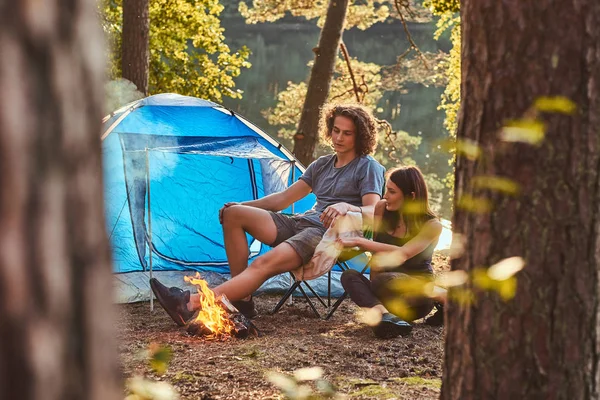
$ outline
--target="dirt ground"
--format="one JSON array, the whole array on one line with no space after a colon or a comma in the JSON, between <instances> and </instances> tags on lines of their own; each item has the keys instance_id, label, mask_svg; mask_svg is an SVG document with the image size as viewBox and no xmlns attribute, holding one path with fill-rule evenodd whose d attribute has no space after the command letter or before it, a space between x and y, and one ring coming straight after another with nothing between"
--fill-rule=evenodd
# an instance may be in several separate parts
<instances>
[{"instance_id":1,"label":"dirt ground","mask_svg":"<svg viewBox=\"0 0 600 400\"><path fill-rule=\"evenodd\" d=\"M270 316L269 311L276 305L279 296L255 296L259 315L253 321L263 336L255 338L218 341L189 336L183 328L177 327L159 305L152 314L147 303L120 305L118 324L121 362L124 378L140 375L152 380L168 382L176 389L182 399L284 399L282 392L264 377L269 370L291 375L300 368L318 366L323 368L325 380L332 384L336 392L353 399L438 399L440 390L443 352L443 328L430 327L417 320L410 336L387 340L376 339L369 327L355 320L356 306L349 300L344 301L334 316L328 321L317 319L303 299L295 297L292 305L287 304L276 314ZM148 348L156 345L170 348L172 356L166 372L159 374L150 367L147 356ZM447 269L448 259L437 255L433 260L436 271Z\"/></svg>"}]
</instances>

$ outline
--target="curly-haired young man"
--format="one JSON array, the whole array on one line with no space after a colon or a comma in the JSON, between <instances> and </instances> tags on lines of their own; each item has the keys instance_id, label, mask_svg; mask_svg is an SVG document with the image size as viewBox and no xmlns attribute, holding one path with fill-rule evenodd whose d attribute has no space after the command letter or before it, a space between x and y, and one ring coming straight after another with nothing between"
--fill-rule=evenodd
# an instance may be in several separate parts
<instances>
[{"instance_id":1,"label":"curly-haired young man","mask_svg":"<svg viewBox=\"0 0 600 400\"><path fill-rule=\"evenodd\" d=\"M326 230L338 217L350 211L360 212L365 216L373 216L373 206L380 200L384 182L385 169L369 155L375 150L377 134L375 119L369 110L359 105L341 104L324 106L319 129L322 137L333 146L334 154L324 156L311 163L299 180L283 191L255 200L239 203L226 203L219 213L224 233L224 241L232 279L213 289L216 295L225 294L242 313L249 317L256 316L256 311L251 295L270 277L293 270L308 262ZM200 306L199 295L173 287L169 289L153 278L151 286L159 302L177 324L183 325ZM318 200L312 209L302 214L289 216L277 213L308 195L312 191ZM257 258L248 266L249 253L246 232L264 244L274 247L271 251Z\"/></svg>"}]
</instances>

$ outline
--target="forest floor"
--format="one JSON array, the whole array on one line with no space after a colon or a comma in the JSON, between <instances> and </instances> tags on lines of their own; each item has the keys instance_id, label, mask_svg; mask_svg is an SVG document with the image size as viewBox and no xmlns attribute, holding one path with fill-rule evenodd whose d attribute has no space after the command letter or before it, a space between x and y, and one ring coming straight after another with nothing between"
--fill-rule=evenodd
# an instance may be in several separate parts
<instances>
[{"instance_id":1,"label":"forest floor","mask_svg":"<svg viewBox=\"0 0 600 400\"><path fill-rule=\"evenodd\" d=\"M124 378L142 376L150 380L166 382L175 388L181 399L284 399L283 392L266 379L266 374L273 371L291 376L301 368L317 366L323 368L323 377L339 395L354 399L438 399L440 391L443 356L443 328L427 326L420 321L415 322L413 331L409 336L385 340L375 338L370 327L357 321L355 315L358 308L349 300L345 300L329 321L317 319L303 299L295 297L292 305L286 304L277 314L268 315L280 296L264 295L254 297L260 314L252 321L262 333L261 337L245 339L210 340L188 335L184 328L178 328L158 304L154 312L150 312L149 303L137 303L118 306L118 323L120 360ZM148 358L149 349L170 348L171 357L167 370L158 372L152 368ZM448 269L448 258L436 255L433 260L436 271ZM317 392L314 381L311 388Z\"/></svg>"}]
</instances>

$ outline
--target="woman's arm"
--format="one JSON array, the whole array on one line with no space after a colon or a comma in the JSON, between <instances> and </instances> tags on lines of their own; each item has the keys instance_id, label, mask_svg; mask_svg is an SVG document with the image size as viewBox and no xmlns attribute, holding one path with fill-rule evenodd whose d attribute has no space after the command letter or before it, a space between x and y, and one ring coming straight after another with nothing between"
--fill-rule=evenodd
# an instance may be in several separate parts
<instances>
[{"instance_id":1,"label":"woman's arm","mask_svg":"<svg viewBox=\"0 0 600 400\"><path fill-rule=\"evenodd\" d=\"M440 236L442 229L441 223L437 220L431 220L424 224L419 233L412 239L403 246L399 246L387 244L369 240L365 238L360 238L344 239L339 241L346 247L353 247L357 246L363 250L375 253L389 253L390 263L396 266L411 258L425 250L430 244ZM378 254L378 259L383 260L387 258L385 254ZM385 265L379 265L379 267L385 267Z\"/></svg>"},{"instance_id":2,"label":"woman's arm","mask_svg":"<svg viewBox=\"0 0 600 400\"><path fill-rule=\"evenodd\" d=\"M336 218L340 216L346 215L347 212L361 212L366 221L367 224L370 223L370 218L372 215L375 204L380 200L380 195L373 193L368 193L361 197L362 202L362 206L356 206L343 202L338 203L328 206L323 212L319 218L326 228L332 226Z\"/></svg>"}]
</instances>

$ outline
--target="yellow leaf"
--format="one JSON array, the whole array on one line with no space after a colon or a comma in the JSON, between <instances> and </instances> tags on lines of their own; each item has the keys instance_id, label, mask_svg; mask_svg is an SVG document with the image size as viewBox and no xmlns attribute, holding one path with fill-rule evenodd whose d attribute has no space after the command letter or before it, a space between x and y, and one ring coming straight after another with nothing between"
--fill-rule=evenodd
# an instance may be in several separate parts
<instances>
[{"instance_id":1,"label":"yellow leaf","mask_svg":"<svg viewBox=\"0 0 600 400\"><path fill-rule=\"evenodd\" d=\"M475 268L472 273L472 280L474 285L482 289L487 290L493 289L495 285L495 281L488 275L486 270L482 268Z\"/></svg>"},{"instance_id":2,"label":"yellow leaf","mask_svg":"<svg viewBox=\"0 0 600 400\"><path fill-rule=\"evenodd\" d=\"M520 257L511 257L502 260L492 266L488 269L487 273L490 278L498 281L502 281L508 279L521 270L522 270L525 265L524 259Z\"/></svg>"},{"instance_id":3,"label":"yellow leaf","mask_svg":"<svg viewBox=\"0 0 600 400\"><path fill-rule=\"evenodd\" d=\"M451 259L456 259L460 258L465 251L466 245L466 238L463 234L452 232L452 240L449 251L449 255Z\"/></svg>"},{"instance_id":4,"label":"yellow leaf","mask_svg":"<svg viewBox=\"0 0 600 400\"><path fill-rule=\"evenodd\" d=\"M534 105L536 109L543 112L554 113L560 113L564 114L571 115L576 111L577 107L575 103L569 99L563 96L553 96L551 97L540 97L536 99Z\"/></svg>"},{"instance_id":5,"label":"yellow leaf","mask_svg":"<svg viewBox=\"0 0 600 400\"><path fill-rule=\"evenodd\" d=\"M385 307L393 314L399 317L404 320L409 321L413 321L415 314L412 308L408 304L407 302L400 298L396 297L385 303Z\"/></svg>"},{"instance_id":6,"label":"yellow leaf","mask_svg":"<svg viewBox=\"0 0 600 400\"><path fill-rule=\"evenodd\" d=\"M150 357L149 362L151 367L157 374L161 375L165 373L169 365L170 361L172 357L172 352L170 348L161 346L155 343L151 343L149 346L149 351Z\"/></svg>"},{"instance_id":7,"label":"yellow leaf","mask_svg":"<svg viewBox=\"0 0 600 400\"><path fill-rule=\"evenodd\" d=\"M374 308L362 308L357 312L356 317L358 321L371 326L376 326L380 322L382 317L381 312Z\"/></svg>"},{"instance_id":8,"label":"yellow leaf","mask_svg":"<svg viewBox=\"0 0 600 400\"><path fill-rule=\"evenodd\" d=\"M477 142L467 139L461 139L454 141L443 141L438 144L443 149L447 151L455 151L470 160L474 160L478 159L481 155L482 151Z\"/></svg>"},{"instance_id":9,"label":"yellow leaf","mask_svg":"<svg viewBox=\"0 0 600 400\"><path fill-rule=\"evenodd\" d=\"M399 250L394 251L380 252L373 255L371 263L371 267L375 269L380 269L393 268L398 266L405 262L406 258L403 252Z\"/></svg>"},{"instance_id":10,"label":"yellow leaf","mask_svg":"<svg viewBox=\"0 0 600 400\"><path fill-rule=\"evenodd\" d=\"M288 393L294 392L297 388L297 384L295 380L289 376L274 371L270 371L266 373L266 379L270 382L275 386L281 390Z\"/></svg>"},{"instance_id":11,"label":"yellow leaf","mask_svg":"<svg viewBox=\"0 0 600 400\"><path fill-rule=\"evenodd\" d=\"M485 213L489 212L492 208L492 204L488 199L484 198L476 198L472 196L464 194L459 198L457 203L457 207L470 212L477 213Z\"/></svg>"},{"instance_id":12,"label":"yellow leaf","mask_svg":"<svg viewBox=\"0 0 600 400\"><path fill-rule=\"evenodd\" d=\"M494 176L477 176L473 178L473 186L477 188L484 189L488 189L497 191L505 193L510 195L514 195L518 194L520 188L518 184L512 180L506 178Z\"/></svg>"},{"instance_id":13,"label":"yellow leaf","mask_svg":"<svg viewBox=\"0 0 600 400\"><path fill-rule=\"evenodd\" d=\"M501 297L506 301L511 299L515 296L517 287L517 279L513 276L509 278L502 281L497 282L496 289Z\"/></svg>"},{"instance_id":14,"label":"yellow leaf","mask_svg":"<svg viewBox=\"0 0 600 400\"><path fill-rule=\"evenodd\" d=\"M448 299L462 306L467 306L472 305L475 301L475 297L473 293L470 289L460 288L454 288L448 292Z\"/></svg>"},{"instance_id":15,"label":"yellow leaf","mask_svg":"<svg viewBox=\"0 0 600 400\"><path fill-rule=\"evenodd\" d=\"M532 144L539 144L543 139L545 135L545 123L535 120L522 119L524 120L519 120L509 121L505 127L501 130L500 136L501 140L509 142L522 142Z\"/></svg>"},{"instance_id":16,"label":"yellow leaf","mask_svg":"<svg viewBox=\"0 0 600 400\"><path fill-rule=\"evenodd\" d=\"M455 271L450 271L441 273L440 275L436 277L435 284L439 286L445 287L445 288L458 286L462 285L467 282L468 278L467 272L462 270L457 270Z\"/></svg>"},{"instance_id":17,"label":"yellow leaf","mask_svg":"<svg viewBox=\"0 0 600 400\"><path fill-rule=\"evenodd\" d=\"M294 371L294 376L297 381L315 381L323 376L323 369L320 367L308 367L306 368L302 368Z\"/></svg>"},{"instance_id":18,"label":"yellow leaf","mask_svg":"<svg viewBox=\"0 0 600 400\"><path fill-rule=\"evenodd\" d=\"M389 282L388 288L399 296L406 297L421 297L426 295L426 286L429 282L428 280L412 278L397 278L399 279L394 279Z\"/></svg>"}]
</instances>

